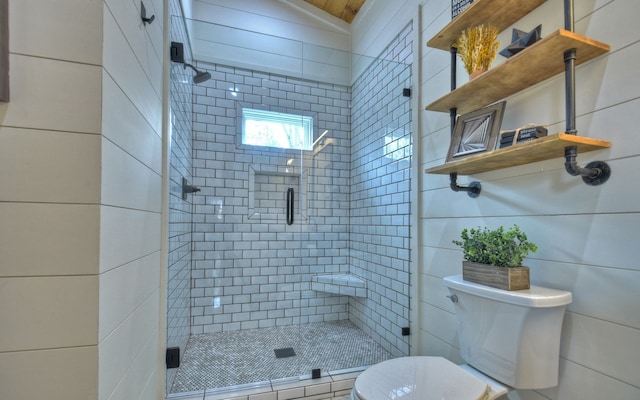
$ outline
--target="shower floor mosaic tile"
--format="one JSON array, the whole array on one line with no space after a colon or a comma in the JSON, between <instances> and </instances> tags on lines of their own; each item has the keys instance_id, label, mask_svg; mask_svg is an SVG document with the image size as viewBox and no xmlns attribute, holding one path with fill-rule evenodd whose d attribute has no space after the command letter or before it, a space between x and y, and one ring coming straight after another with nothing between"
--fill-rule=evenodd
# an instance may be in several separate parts
<instances>
[{"instance_id":1,"label":"shower floor mosaic tile","mask_svg":"<svg viewBox=\"0 0 640 400\"><path fill-rule=\"evenodd\" d=\"M191 392L207 389L227 387L311 374L312 369L320 368L323 373L370 365L389 359L392 355L378 345L367 335L349 321L335 321L288 326L209 334L193 335L189 340L181 363L171 389L171 393ZM277 358L273 350L292 347L296 356Z\"/></svg>"}]
</instances>

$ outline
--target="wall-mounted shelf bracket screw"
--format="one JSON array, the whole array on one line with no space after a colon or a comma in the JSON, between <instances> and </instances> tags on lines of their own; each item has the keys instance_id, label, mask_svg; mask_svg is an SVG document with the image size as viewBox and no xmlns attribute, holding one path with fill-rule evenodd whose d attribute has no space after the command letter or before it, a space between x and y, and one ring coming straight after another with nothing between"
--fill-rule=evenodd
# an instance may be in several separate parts
<instances>
[{"instance_id":1,"label":"wall-mounted shelf bracket screw","mask_svg":"<svg viewBox=\"0 0 640 400\"><path fill-rule=\"evenodd\" d=\"M468 196L472 198L476 198L480 195L481 191L481 184L476 181L472 181L467 187L459 186L457 183L457 173L453 172L455 173L450 173L450 188L455 192L463 191L467 192Z\"/></svg>"},{"instance_id":2,"label":"wall-mounted shelf bracket screw","mask_svg":"<svg viewBox=\"0 0 640 400\"><path fill-rule=\"evenodd\" d=\"M596 186L603 184L608 180L611 174L611 169L607 163L602 161L594 161L587 164L584 168L578 166L576 161L577 155L577 147L573 146L565 147L565 168L568 173L573 176L581 176L583 180L587 185Z\"/></svg>"},{"instance_id":3,"label":"wall-mounted shelf bracket screw","mask_svg":"<svg viewBox=\"0 0 640 400\"><path fill-rule=\"evenodd\" d=\"M151 15L153 16L147 18L146 14L146 7L145 7L143 2L141 2L141 18L143 22L143 25L150 24L154 21L155 17L155 15Z\"/></svg>"}]
</instances>

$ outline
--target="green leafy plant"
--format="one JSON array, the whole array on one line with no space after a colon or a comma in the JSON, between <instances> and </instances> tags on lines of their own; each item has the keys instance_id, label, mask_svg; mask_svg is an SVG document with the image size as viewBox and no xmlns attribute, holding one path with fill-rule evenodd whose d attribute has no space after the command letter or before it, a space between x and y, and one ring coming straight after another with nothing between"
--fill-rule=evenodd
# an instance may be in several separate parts
<instances>
[{"instance_id":1,"label":"green leafy plant","mask_svg":"<svg viewBox=\"0 0 640 400\"><path fill-rule=\"evenodd\" d=\"M506 232L502 226L493 230L487 228L465 229L461 232L461 241L457 240L451 242L463 248L464 259L468 261L487 264L504 267L513 267L520 266L524 258L531 252L536 253L537 247L534 243L527 241L527 236L516 224Z\"/></svg>"}]
</instances>

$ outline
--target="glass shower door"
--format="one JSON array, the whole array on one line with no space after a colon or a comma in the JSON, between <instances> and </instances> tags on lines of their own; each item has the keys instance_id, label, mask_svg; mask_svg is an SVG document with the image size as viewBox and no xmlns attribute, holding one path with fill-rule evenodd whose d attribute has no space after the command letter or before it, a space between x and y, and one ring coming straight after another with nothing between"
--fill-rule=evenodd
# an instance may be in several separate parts
<instances>
[{"instance_id":1,"label":"glass shower door","mask_svg":"<svg viewBox=\"0 0 640 400\"><path fill-rule=\"evenodd\" d=\"M401 336L401 328L408 325L408 168L410 153L408 106L398 86L407 84L407 65L362 57L331 49L197 21L187 21L194 49L207 57L196 62L197 70L211 73L211 80L192 86L192 93L183 96L193 102L192 183L202 189L193 198L189 343L171 392L185 392L264 384L343 371L379 362L392 356L408 354L408 339Z\"/></svg>"}]
</instances>

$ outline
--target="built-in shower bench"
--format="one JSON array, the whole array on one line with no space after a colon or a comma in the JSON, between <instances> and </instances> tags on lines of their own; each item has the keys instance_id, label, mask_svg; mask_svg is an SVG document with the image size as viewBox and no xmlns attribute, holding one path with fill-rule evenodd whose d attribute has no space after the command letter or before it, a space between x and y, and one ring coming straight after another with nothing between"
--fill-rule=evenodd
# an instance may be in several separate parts
<instances>
[{"instance_id":1,"label":"built-in shower bench","mask_svg":"<svg viewBox=\"0 0 640 400\"><path fill-rule=\"evenodd\" d=\"M367 281L355 275L347 273L339 273L337 274L325 274L313 275L311 279L311 290L356 297L367 297Z\"/></svg>"}]
</instances>

